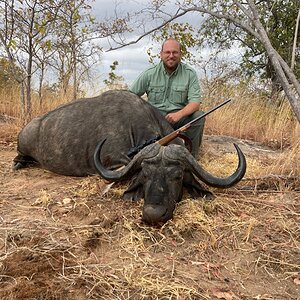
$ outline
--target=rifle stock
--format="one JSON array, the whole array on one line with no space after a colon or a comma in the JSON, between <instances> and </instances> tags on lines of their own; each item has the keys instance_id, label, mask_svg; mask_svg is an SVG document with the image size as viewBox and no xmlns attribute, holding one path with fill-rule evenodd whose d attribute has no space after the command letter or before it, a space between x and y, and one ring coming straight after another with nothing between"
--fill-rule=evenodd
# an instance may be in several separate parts
<instances>
[{"instance_id":1,"label":"rifle stock","mask_svg":"<svg viewBox=\"0 0 300 300\"><path fill-rule=\"evenodd\" d=\"M185 126L184 126L165 136L157 141L155 142L163 146L167 145L169 143L176 138L183 132L187 130L191 125L187 127ZM184 127L186 128L183 128Z\"/></svg>"}]
</instances>

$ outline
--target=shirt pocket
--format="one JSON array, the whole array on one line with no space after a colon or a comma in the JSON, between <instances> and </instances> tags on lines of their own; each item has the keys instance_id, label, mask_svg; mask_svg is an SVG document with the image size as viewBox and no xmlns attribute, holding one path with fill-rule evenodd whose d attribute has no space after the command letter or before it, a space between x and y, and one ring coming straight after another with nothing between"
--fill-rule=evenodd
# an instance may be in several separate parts
<instances>
[{"instance_id":1,"label":"shirt pocket","mask_svg":"<svg viewBox=\"0 0 300 300\"><path fill-rule=\"evenodd\" d=\"M173 103L178 104L187 104L188 102L187 95L188 97L188 87L185 85L173 85L171 89L170 101Z\"/></svg>"},{"instance_id":2,"label":"shirt pocket","mask_svg":"<svg viewBox=\"0 0 300 300\"><path fill-rule=\"evenodd\" d=\"M164 101L165 87L163 86L150 86L149 88L148 99L150 103L162 103Z\"/></svg>"}]
</instances>

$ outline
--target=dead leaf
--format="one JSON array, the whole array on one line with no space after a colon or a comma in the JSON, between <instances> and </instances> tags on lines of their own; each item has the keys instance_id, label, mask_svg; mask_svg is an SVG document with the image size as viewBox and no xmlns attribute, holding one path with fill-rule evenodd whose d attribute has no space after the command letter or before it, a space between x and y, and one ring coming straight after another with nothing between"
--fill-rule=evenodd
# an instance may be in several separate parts
<instances>
[{"instance_id":1,"label":"dead leaf","mask_svg":"<svg viewBox=\"0 0 300 300\"><path fill-rule=\"evenodd\" d=\"M300 285L300 277L298 277L294 279L294 283L297 285Z\"/></svg>"},{"instance_id":2,"label":"dead leaf","mask_svg":"<svg viewBox=\"0 0 300 300\"><path fill-rule=\"evenodd\" d=\"M213 294L215 296L219 299L232 300L233 298L233 296L231 292L229 291L222 291L218 290L220 291L214 291Z\"/></svg>"}]
</instances>

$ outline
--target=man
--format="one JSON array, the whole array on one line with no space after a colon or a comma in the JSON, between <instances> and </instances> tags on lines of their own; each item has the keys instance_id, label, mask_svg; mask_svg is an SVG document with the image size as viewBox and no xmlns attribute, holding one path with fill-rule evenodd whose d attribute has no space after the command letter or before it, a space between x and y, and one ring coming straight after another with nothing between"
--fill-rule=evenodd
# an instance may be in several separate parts
<instances>
[{"instance_id":1,"label":"man","mask_svg":"<svg viewBox=\"0 0 300 300\"><path fill-rule=\"evenodd\" d=\"M189 66L181 62L181 46L179 42L173 38L169 38L163 43L160 54L161 61L158 65L151 67L142 73L129 88L130 91L140 96L147 94L149 103L158 108L175 130L204 113L199 110L201 100L199 82L195 71ZM192 141L192 155L197 158L202 138L204 125L204 119L202 119L188 129L185 133Z\"/></svg>"}]
</instances>

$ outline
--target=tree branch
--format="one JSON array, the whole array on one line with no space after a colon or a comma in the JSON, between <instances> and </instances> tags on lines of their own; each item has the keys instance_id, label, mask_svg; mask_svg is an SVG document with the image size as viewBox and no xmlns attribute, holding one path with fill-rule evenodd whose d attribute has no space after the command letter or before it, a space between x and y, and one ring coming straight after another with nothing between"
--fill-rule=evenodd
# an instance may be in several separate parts
<instances>
[{"instance_id":1,"label":"tree branch","mask_svg":"<svg viewBox=\"0 0 300 300\"><path fill-rule=\"evenodd\" d=\"M138 43L141 40L145 37L158 30L162 28L169 23L182 16L189 12L189 10L187 11L183 11L182 13L178 13L178 10L175 15L161 24L148 31L141 35L136 39L132 41L121 45L116 47L111 47L105 52L108 52L126 47L127 46Z\"/></svg>"}]
</instances>

